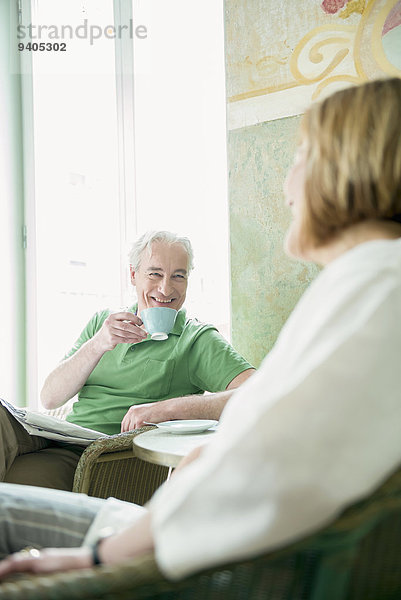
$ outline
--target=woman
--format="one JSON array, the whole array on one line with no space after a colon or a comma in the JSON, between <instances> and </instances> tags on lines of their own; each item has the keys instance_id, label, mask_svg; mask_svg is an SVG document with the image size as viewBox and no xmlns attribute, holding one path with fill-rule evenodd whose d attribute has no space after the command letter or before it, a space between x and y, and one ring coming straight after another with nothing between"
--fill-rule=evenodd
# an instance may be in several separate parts
<instances>
[{"instance_id":1,"label":"woman","mask_svg":"<svg viewBox=\"0 0 401 600\"><path fill-rule=\"evenodd\" d=\"M1 576L15 570L47 571L90 566L95 561L111 563L154 549L158 565L168 577L177 578L204 567L272 549L312 532L334 518L346 506L371 492L401 461L401 399L398 373L401 349L401 79L391 79L369 83L342 91L311 107L303 119L301 143L284 189L294 217L286 238L286 250L297 258L315 261L325 267L298 304L260 370L234 394L224 411L219 432L192 462L160 489L138 519L123 503L48 494L46 499L24 499L16 488L0 487L4 501L0 513L3 523L0 538L7 540L3 553L21 548L15 522L30 503L37 509L45 510L47 522L58 522L58 530L62 529L68 514L80 517L82 525L75 524L75 539L64 536L70 547L85 543L79 548L33 551L34 556L18 553L0 564ZM24 543L63 546L62 537L42 528L41 539L36 531L24 536ZM116 523L117 519L133 523L89 548L102 524ZM68 510L62 508L62 502L69 502ZM52 514L60 507L59 519Z\"/></svg>"}]
</instances>

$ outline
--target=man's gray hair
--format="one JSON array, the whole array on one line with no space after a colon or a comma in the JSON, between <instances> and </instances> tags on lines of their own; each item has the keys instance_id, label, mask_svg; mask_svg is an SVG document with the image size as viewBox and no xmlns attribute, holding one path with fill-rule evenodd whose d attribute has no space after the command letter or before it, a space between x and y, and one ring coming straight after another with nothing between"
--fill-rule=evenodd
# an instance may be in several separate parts
<instances>
[{"instance_id":1,"label":"man's gray hair","mask_svg":"<svg viewBox=\"0 0 401 600\"><path fill-rule=\"evenodd\" d=\"M136 271L140 264L142 254L145 249L147 249L150 255L152 243L157 242L163 242L169 244L181 244L187 252L188 258L188 274L193 268L193 261L194 259L192 246L190 240L186 237L181 237L174 233L167 231L148 231L139 237L133 244L128 254L129 262Z\"/></svg>"}]
</instances>

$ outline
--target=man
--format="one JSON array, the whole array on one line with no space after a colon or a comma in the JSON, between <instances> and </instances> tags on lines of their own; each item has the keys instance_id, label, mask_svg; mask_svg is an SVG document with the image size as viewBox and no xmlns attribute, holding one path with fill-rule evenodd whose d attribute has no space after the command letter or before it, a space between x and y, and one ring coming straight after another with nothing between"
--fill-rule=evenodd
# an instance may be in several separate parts
<instances>
[{"instance_id":1,"label":"man","mask_svg":"<svg viewBox=\"0 0 401 600\"><path fill-rule=\"evenodd\" d=\"M231 393L253 373L253 369L224 339L214 327L186 317L186 312L182 307L185 301L189 274L192 268L193 256L190 241L169 232L148 232L137 240L130 251L130 268L131 280L136 289L138 301L131 309L114 313L108 310L99 312L91 319L72 349L46 379L40 398L45 408L53 409L61 406L78 393L78 399L67 419L71 422L109 434L129 431L141 426L145 421L158 422L165 420L189 418L209 418L218 419ZM3 443L0 455L0 480L71 490L74 472L83 448L28 435L6 410L0 407L0 427ZM166 341L152 341L144 329L140 314L144 308L166 306L178 311L175 326ZM214 392L203 397L203 391Z\"/></svg>"}]
</instances>

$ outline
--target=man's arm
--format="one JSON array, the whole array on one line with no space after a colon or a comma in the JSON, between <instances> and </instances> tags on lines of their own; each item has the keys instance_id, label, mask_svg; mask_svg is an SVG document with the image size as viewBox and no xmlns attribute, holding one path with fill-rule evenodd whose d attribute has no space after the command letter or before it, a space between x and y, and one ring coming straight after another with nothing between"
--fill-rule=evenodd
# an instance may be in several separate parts
<instances>
[{"instance_id":1,"label":"man's arm","mask_svg":"<svg viewBox=\"0 0 401 600\"><path fill-rule=\"evenodd\" d=\"M226 404L233 392L233 390L237 388L253 374L256 369L246 369L234 378L228 385L225 391L211 394L186 396L151 403L132 406L127 412L121 424L121 432L130 431L142 426L146 422L151 422L156 423L169 420L182 419L211 419L218 420Z\"/></svg>"},{"instance_id":2,"label":"man's arm","mask_svg":"<svg viewBox=\"0 0 401 600\"><path fill-rule=\"evenodd\" d=\"M119 343L125 343L132 344L140 341L147 337L147 333L139 326L143 324L139 317L128 312L122 312L109 315L98 332L91 339L86 342L70 357L66 359L52 371L46 379L41 392L41 400L44 407L48 409L53 409L62 405L80 391L95 367L106 352L113 349Z\"/></svg>"}]
</instances>

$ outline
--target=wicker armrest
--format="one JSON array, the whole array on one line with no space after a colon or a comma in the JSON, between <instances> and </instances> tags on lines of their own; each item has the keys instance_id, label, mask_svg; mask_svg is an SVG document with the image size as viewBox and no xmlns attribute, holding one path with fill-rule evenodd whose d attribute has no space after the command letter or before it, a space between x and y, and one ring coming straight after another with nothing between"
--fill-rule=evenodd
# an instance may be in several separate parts
<instances>
[{"instance_id":1,"label":"wicker armrest","mask_svg":"<svg viewBox=\"0 0 401 600\"><path fill-rule=\"evenodd\" d=\"M119 434L105 438L100 438L87 447L81 457L75 473L73 491L83 493L102 498L113 497L143 505L148 501L158 487L168 478L168 468L148 463L136 457L133 451L133 437L149 429L149 427L144 427L131 432Z\"/></svg>"},{"instance_id":2,"label":"wicker armrest","mask_svg":"<svg viewBox=\"0 0 401 600\"><path fill-rule=\"evenodd\" d=\"M171 586L160 573L156 565L153 554L149 554L123 564L114 566L101 566L90 569L76 570L46 575L15 575L0 583L0 599L15 600L61 600L96 599L103 598L123 600L127 598L152 598L155 590L171 589ZM133 589L136 593L133 597Z\"/></svg>"}]
</instances>

